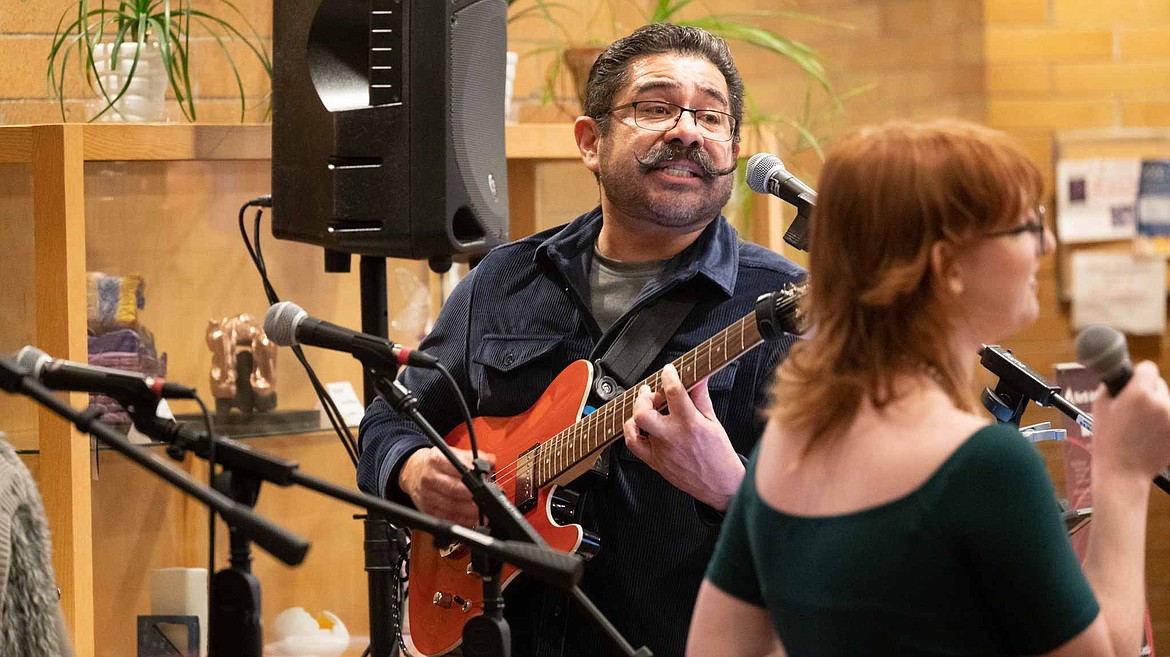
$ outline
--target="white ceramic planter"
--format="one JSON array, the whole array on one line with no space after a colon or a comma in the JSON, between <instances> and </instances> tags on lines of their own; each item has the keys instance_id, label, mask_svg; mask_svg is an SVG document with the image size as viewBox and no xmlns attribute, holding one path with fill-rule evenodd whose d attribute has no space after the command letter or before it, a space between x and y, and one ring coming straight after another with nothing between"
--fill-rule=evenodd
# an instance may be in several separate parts
<instances>
[{"instance_id":1,"label":"white ceramic planter","mask_svg":"<svg viewBox=\"0 0 1170 657\"><path fill-rule=\"evenodd\" d=\"M118 50L116 66L110 61L114 50L114 43L99 43L94 46L93 60L97 75L91 85L94 96L89 105L89 115L91 119L101 113L96 120L111 122L162 122L165 117L165 97L168 84L168 79L161 52L157 43L149 42L139 56L135 67L135 54L138 49L137 43L123 43ZM109 101L117 97L121 92L121 96L108 110ZM96 83L100 80L101 88Z\"/></svg>"},{"instance_id":2,"label":"white ceramic planter","mask_svg":"<svg viewBox=\"0 0 1170 657\"><path fill-rule=\"evenodd\" d=\"M517 64L519 59L519 53L514 51L507 51L506 56L505 100L505 112L506 122L511 123L515 123L519 120L513 114L513 90L516 73Z\"/></svg>"}]
</instances>

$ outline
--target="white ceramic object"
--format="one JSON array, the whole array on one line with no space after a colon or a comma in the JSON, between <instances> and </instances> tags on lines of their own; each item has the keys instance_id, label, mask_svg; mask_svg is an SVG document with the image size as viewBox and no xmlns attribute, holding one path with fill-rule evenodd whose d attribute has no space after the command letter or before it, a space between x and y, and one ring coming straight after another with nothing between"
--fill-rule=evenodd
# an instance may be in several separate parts
<instances>
[{"instance_id":1,"label":"white ceramic object","mask_svg":"<svg viewBox=\"0 0 1170 657\"><path fill-rule=\"evenodd\" d=\"M186 568L177 567L154 570L151 580L151 613L157 615L191 615L199 617L200 655L206 657L207 653L208 602L207 595L208 577L206 568ZM180 632L178 628L164 628L163 632L177 645L186 645L181 638L186 632Z\"/></svg>"},{"instance_id":2,"label":"white ceramic object","mask_svg":"<svg viewBox=\"0 0 1170 657\"><path fill-rule=\"evenodd\" d=\"M93 63L97 73L95 81L90 82L94 96L89 105L91 119L109 105L106 97L113 99L126 87L125 92L113 105L98 117L97 121L114 122L162 122L165 117L165 97L168 84L168 79L161 51L156 42L148 42L135 63L135 55L138 48L137 43L123 43L117 52L116 66L110 62L115 49L112 41L94 45Z\"/></svg>"},{"instance_id":3,"label":"white ceramic object","mask_svg":"<svg viewBox=\"0 0 1170 657\"><path fill-rule=\"evenodd\" d=\"M350 639L347 628L337 616L328 611L322 611L320 618L314 618L301 607L293 607L283 611L274 618L272 635L275 641L266 645L264 651L265 657L338 657L347 649Z\"/></svg>"},{"instance_id":4,"label":"white ceramic object","mask_svg":"<svg viewBox=\"0 0 1170 657\"><path fill-rule=\"evenodd\" d=\"M519 53L514 51L507 51L506 56L505 100L505 112L506 122L511 123L516 123L519 119L512 114L514 81L519 57Z\"/></svg>"}]
</instances>

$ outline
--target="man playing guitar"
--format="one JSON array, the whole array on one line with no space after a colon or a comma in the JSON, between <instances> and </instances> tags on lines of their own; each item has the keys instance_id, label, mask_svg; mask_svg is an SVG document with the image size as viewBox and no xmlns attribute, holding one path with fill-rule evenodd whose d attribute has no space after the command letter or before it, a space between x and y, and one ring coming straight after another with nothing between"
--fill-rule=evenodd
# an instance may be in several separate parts
<instances>
[{"instance_id":1,"label":"man playing guitar","mask_svg":"<svg viewBox=\"0 0 1170 657\"><path fill-rule=\"evenodd\" d=\"M749 454L763 428L756 410L762 405L770 377L792 340L790 335L752 350L688 390L670 363L753 311L757 298L803 278L803 270L769 250L742 241L720 213L730 196L738 153L744 87L724 41L700 29L661 24L647 26L608 47L591 70L584 113L573 126L583 163L598 179L600 205L570 223L493 249L457 286L421 347L448 366L476 416L510 417L528 411L572 362L604 355L630 319L667 301L694 304L645 372L660 371L661 393L639 390L630 415L620 428L625 437L603 455L610 473L583 494L578 521L601 537L600 551L587 565L581 587L633 646L647 645L657 657L683 654L690 614L726 508L745 472L741 455ZM477 523L476 509L454 470L414 426L379 399L370 406L359 431L363 450L358 475L361 488L471 527ZM520 577L505 590L515 656L605 655L612 649L564 595ZM444 435L462 422L457 405L436 371L407 370L401 380L419 398L421 412ZM481 457L491 462L501 482L515 464L502 462L481 445ZM431 629L411 623L416 644ZM516 436L514 440L531 446L546 436ZM470 466L470 452L457 452Z\"/></svg>"}]
</instances>

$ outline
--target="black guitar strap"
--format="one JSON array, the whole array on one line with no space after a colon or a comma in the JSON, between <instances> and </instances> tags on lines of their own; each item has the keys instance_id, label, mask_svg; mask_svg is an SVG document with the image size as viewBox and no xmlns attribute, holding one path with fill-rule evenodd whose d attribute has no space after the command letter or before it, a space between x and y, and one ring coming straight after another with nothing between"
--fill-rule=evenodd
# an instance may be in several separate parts
<instances>
[{"instance_id":1,"label":"black guitar strap","mask_svg":"<svg viewBox=\"0 0 1170 657\"><path fill-rule=\"evenodd\" d=\"M602 356L594 361L594 378L591 402L598 406L614 398L639 381L645 370L665 346L695 304L694 299L679 299L666 297L642 309L628 321L614 341ZM608 477L609 465L607 455L610 450L605 450L597 459L589 472L579 480L579 487L586 488L596 480Z\"/></svg>"},{"instance_id":2,"label":"black guitar strap","mask_svg":"<svg viewBox=\"0 0 1170 657\"><path fill-rule=\"evenodd\" d=\"M603 402L609 401L639 381L647 367L658 355L696 303L691 299L679 299L667 297L659 300L651 306L644 308L628 321L604 355L595 361L594 394Z\"/></svg>"}]
</instances>

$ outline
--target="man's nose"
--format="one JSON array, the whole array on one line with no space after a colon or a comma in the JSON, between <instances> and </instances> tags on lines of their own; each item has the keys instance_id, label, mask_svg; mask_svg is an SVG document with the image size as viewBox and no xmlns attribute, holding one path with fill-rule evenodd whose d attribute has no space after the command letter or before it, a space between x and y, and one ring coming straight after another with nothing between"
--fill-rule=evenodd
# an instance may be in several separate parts
<instances>
[{"instance_id":1,"label":"man's nose","mask_svg":"<svg viewBox=\"0 0 1170 657\"><path fill-rule=\"evenodd\" d=\"M693 144L702 144L704 140L704 136L697 123L697 118L694 111L687 110L683 110L676 123L673 128L664 133L664 140L668 141L676 141L685 146L690 146Z\"/></svg>"}]
</instances>

